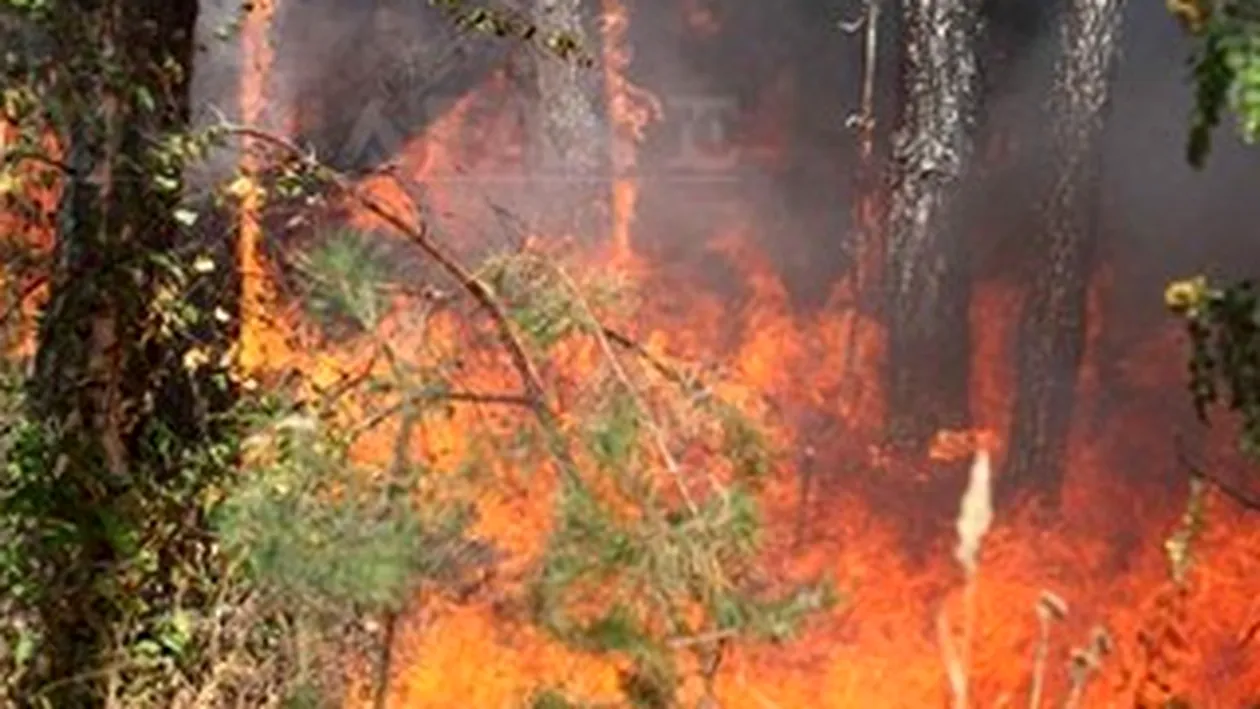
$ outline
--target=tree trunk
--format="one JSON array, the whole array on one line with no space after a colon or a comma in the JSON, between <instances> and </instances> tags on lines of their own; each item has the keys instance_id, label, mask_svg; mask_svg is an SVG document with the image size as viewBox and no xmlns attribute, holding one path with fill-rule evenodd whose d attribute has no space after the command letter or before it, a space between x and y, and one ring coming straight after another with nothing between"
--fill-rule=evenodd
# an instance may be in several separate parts
<instances>
[{"instance_id":1,"label":"tree trunk","mask_svg":"<svg viewBox=\"0 0 1260 709\"><path fill-rule=\"evenodd\" d=\"M1099 151L1124 0L1072 0L1066 5L1061 23L1061 51L1056 72L1053 172L1044 214L1043 254L1021 322L1018 358L1017 398L1010 457L1003 485L1008 493L1033 484L1048 496L1044 500L1052 504L1059 491L1073 412L1075 389L1085 346L1087 294L1096 242L1101 155Z\"/></svg>"},{"instance_id":2,"label":"tree trunk","mask_svg":"<svg viewBox=\"0 0 1260 709\"><path fill-rule=\"evenodd\" d=\"M242 53L240 47L240 31L226 38L218 36L223 27L231 27L240 20L241 6L240 0L200 0L195 38L198 49L190 80L190 97L194 111L189 121L194 130L202 130L225 120L237 123L243 122L240 101L240 77L242 69ZM188 189L195 193L208 193L215 183L231 178L239 161L239 141L229 141L212 147L204 159L190 166L185 176Z\"/></svg>"},{"instance_id":3,"label":"tree trunk","mask_svg":"<svg viewBox=\"0 0 1260 709\"><path fill-rule=\"evenodd\" d=\"M903 0L902 108L894 144L895 180L889 214L887 249L885 253L888 337L888 433L892 441L920 450L936 430L966 424L968 403L968 307L969 291L967 254L951 200L969 163L972 151L971 125L978 79L974 47L978 26L978 0Z\"/></svg>"},{"instance_id":4,"label":"tree trunk","mask_svg":"<svg viewBox=\"0 0 1260 709\"><path fill-rule=\"evenodd\" d=\"M538 213L531 215L538 229L554 236L569 236L588 243L604 236L608 222L608 194L609 136L601 118L602 75L597 69L543 52L535 52L533 69L536 81L530 126L534 153L531 157L532 166L537 171ZM575 41L585 55L599 57L599 34L593 30L595 19L583 8L600 6L599 2L585 3L581 0L533 0L532 18L542 35L551 36L559 34Z\"/></svg>"},{"instance_id":5,"label":"tree trunk","mask_svg":"<svg viewBox=\"0 0 1260 709\"><path fill-rule=\"evenodd\" d=\"M142 533L157 484L176 470L159 464L155 431L189 441L204 436L205 398L193 396L196 385L181 364L183 346L151 337L154 305L164 276L153 256L170 253L180 231L173 215L181 195L158 187L150 148L165 135L188 127L189 76L198 6L196 0L78 0L56 21L66 28L59 51L115 64L116 73L81 65L63 97L70 108L60 131L67 137L67 162L75 174L65 179L49 302L41 324L29 399L31 416L48 432L46 474L55 493L46 503L46 522L68 536L56 545L43 544L41 562L49 580L38 605L45 637L40 661L20 695L34 702L40 687L51 706L91 707L103 704L118 631L124 619L145 612L143 592L132 584L139 545L151 542ZM167 565L169 547L161 549L154 563ZM170 71L170 59L182 70Z\"/></svg>"}]
</instances>

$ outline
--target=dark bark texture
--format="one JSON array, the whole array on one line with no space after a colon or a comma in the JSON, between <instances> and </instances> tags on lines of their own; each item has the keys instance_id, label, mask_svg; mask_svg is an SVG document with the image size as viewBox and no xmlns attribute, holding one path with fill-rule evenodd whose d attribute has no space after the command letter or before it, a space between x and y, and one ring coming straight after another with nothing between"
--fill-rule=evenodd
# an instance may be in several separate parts
<instances>
[{"instance_id":1,"label":"dark bark texture","mask_svg":"<svg viewBox=\"0 0 1260 709\"><path fill-rule=\"evenodd\" d=\"M153 478L178 474L177 467L156 465L150 437L157 428L179 439L196 440L205 435L205 400L179 364L182 351L148 337L161 276L153 256L170 252L182 232L172 217L180 195L157 188L148 152L165 135L189 125L189 72L198 7L196 0L79 0L66 8L56 56L75 59L66 72L78 71L66 93L69 107L63 127L69 165L75 172L64 180L49 303L42 319L30 393L31 416L47 431L51 499L46 501L46 523L69 534L60 544L43 546L41 563L48 581L39 609L45 637L41 659L19 697L60 707L90 707L103 705L119 627L142 608L140 589L129 587L138 539L130 535L140 507L152 504ZM169 565L172 543L160 551L155 563ZM117 70L106 75L95 63L108 62ZM146 585L145 592L162 593L161 582ZM171 71L171 60L184 70Z\"/></svg>"},{"instance_id":2,"label":"dark bark texture","mask_svg":"<svg viewBox=\"0 0 1260 709\"><path fill-rule=\"evenodd\" d=\"M537 172L533 213L529 215L538 231L558 236L569 236L590 244L607 235L609 220L611 149L610 134L603 111L604 76L598 64L590 66L539 51L532 52L530 66L535 81L530 96L528 129L531 151L529 168ZM574 41L592 59L600 55L601 37L597 31L601 2L577 0L532 0L532 20L545 36L562 36Z\"/></svg>"},{"instance_id":3,"label":"dark bark texture","mask_svg":"<svg viewBox=\"0 0 1260 709\"><path fill-rule=\"evenodd\" d=\"M1087 295L1097 240L1101 160L1100 147L1124 4L1123 0L1070 0L1063 8L1060 45L1054 99L1053 172L1044 211L1040 262L1021 322L1018 347L1018 386L1011 452L1003 482L1006 494L1029 487L1045 494L1042 499L1052 504L1059 491L1074 408L1075 390L1085 348Z\"/></svg>"},{"instance_id":4,"label":"dark bark texture","mask_svg":"<svg viewBox=\"0 0 1260 709\"><path fill-rule=\"evenodd\" d=\"M969 287L966 250L952 200L971 159L973 114L978 79L974 44L978 31L979 3L975 0L904 0L902 4L902 107L894 145L895 180L889 207L885 270L889 354L888 375L889 436L896 443L920 449L937 429L963 425L967 422L969 353L968 320Z\"/></svg>"}]
</instances>

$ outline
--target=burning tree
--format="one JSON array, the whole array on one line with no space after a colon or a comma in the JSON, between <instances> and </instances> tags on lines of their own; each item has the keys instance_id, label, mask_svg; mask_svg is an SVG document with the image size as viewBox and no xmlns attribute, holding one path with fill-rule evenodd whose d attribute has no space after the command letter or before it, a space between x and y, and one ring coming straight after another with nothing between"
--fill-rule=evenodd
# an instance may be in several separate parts
<instances>
[{"instance_id":1,"label":"burning tree","mask_svg":"<svg viewBox=\"0 0 1260 709\"><path fill-rule=\"evenodd\" d=\"M1060 30L1060 53L1056 70L1053 155L1055 160L1049 196L1043 206L1045 223L1040 242L1044 255L1025 306L1019 336L1017 399L1005 485L1009 490L1034 482L1050 496L1058 495L1079 371L1085 347L1086 297L1098 235L1099 184L1101 160L1100 147L1124 3L1119 0L1081 0L1064 6Z\"/></svg>"},{"instance_id":2,"label":"burning tree","mask_svg":"<svg viewBox=\"0 0 1260 709\"><path fill-rule=\"evenodd\" d=\"M525 560L526 616L579 651L625 658L622 692L636 706L672 707L688 673L702 677L709 694L727 648L747 637L785 641L803 617L832 603L828 585L807 583L785 591L759 567L760 525L754 495L758 479L770 470L769 453L753 421L709 387L604 324L603 314L622 298L597 279L574 279L557 253L517 253L490 260L474 271L460 263L431 232L278 138L240 129L298 159L295 170L342 193L420 249L489 321L489 328L442 318L448 299L426 295L394 312L421 321L405 334L419 351L407 354L379 333L388 310L352 249L315 270L319 310L351 315L366 335L359 343L385 362L386 381L373 384L375 366L359 396L370 406L371 393L385 394L384 408L353 424L365 411L336 405L329 413L353 430L339 451L386 423L396 427L385 480L395 496L407 494L397 474L408 465L413 429L442 426L450 436L468 440L471 459L452 463L467 470L530 467L554 497L555 514L548 545L537 560ZM250 477L249 493L236 499L228 538L247 554L264 554L257 564L285 589L306 586L326 597L325 581L385 603L386 624L376 697L387 697L393 620L400 611L399 596L321 568L339 556L329 536L363 518L351 507L348 517L322 514L328 494L348 503L373 488L326 473L299 491L292 481L305 478L300 467ZM395 526L381 552L384 568L414 568L387 574L399 592L425 581L459 577L468 561L434 557L435 549L479 549L481 558L495 558L494 548L466 540L457 517L432 526L438 536L399 537ZM467 378L501 382L505 359L522 391L467 391L454 386ZM452 473L429 468L427 487L434 503L453 503L443 479ZM455 408L500 408L487 426L455 413ZM499 353L484 351L485 336L497 339ZM537 701L557 700L560 690L546 690ZM293 515L295 502L310 510L310 515ZM475 515L476 498L464 500Z\"/></svg>"},{"instance_id":3,"label":"burning tree","mask_svg":"<svg viewBox=\"0 0 1260 709\"><path fill-rule=\"evenodd\" d=\"M965 425L968 410L967 389L969 363L968 332L969 283L965 255L951 200L969 164L972 151L971 131L978 80L974 43L978 29L979 5L971 0L932 1L906 0L903 4L902 105L894 146L895 178L888 219L885 287L887 291L889 435L922 449L936 431Z\"/></svg>"},{"instance_id":4,"label":"burning tree","mask_svg":"<svg viewBox=\"0 0 1260 709\"><path fill-rule=\"evenodd\" d=\"M757 565L762 543L756 488L771 466L767 444L749 420L705 384L651 359L639 363L623 362L603 326L579 299L575 325L596 340L606 364L590 376L600 386L574 442L574 458L560 458L561 478L556 505L556 522L532 585L532 606L537 621L567 644L584 651L617 656L626 662L621 685L632 706L649 708L678 706L686 669L702 679L704 701L716 702L715 681L729 648L748 638L787 641L803 618L834 603L828 585L806 584L785 593ZM573 282L561 271L548 275L540 262L527 266L536 281L530 292L541 293Z\"/></svg>"}]
</instances>

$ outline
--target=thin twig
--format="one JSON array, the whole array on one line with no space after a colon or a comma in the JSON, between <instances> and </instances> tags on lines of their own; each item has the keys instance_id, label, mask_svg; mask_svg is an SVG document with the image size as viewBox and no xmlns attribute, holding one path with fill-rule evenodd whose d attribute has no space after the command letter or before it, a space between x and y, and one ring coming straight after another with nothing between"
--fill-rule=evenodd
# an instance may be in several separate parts
<instances>
[{"instance_id":1,"label":"thin twig","mask_svg":"<svg viewBox=\"0 0 1260 709\"><path fill-rule=\"evenodd\" d=\"M854 206L859 227L854 272L854 293L853 316L846 334L840 381L841 398L847 399L853 394L858 378L855 374L858 338L862 318L878 278L878 253L874 253L881 236L870 222L875 216L866 213L867 207L880 189L874 157L876 120L875 113L875 83L878 71L878 52L880 0L866 0L864 22L866 30L864 39L863 76L859 112L848 121L859 133L859 153L858 188L861 196Z\"/></svg>"},{"instance_id":2,"label":"thin twig","mask_svg":"<svg viewBox=\"0 0 1260 709\"><path fill-rule=\"evenodd\" d=\"M963 691L959 702L957 706L962 709L970 706L969 695L969 687L976 609L976 589L977 583L973 574L968 580L963 590L963 638L961 652L961 661L963 676Z\"/></svg>"},{"instance_id":3,"label":"thin twig","mask_svg":"<svg viewBox=\"0 0 1260 709\"><path fill-rule=\"evenodd\" d=\"M698 646L728 640L737 637L738 632L732 629L711 631L690 636L676 637L668 640L667 645L674 649L680 649Z\"/></svg>"},{"instance_id":4,"label":"thin twig","mask_svg":"<svg viewBox=\"0 0 1260 709\"><path fill-rule=\"evenodd\" d=\"M18 148L6 150L0 158L0 163L15 165L25 160L31 160L55 168L69 176L73 179L78 177L77 171L71 166L53 157L42 151L29 148L25 149Z\"/></svg>"},{"instance_id":5,"label":"thin twig","mask_svg":"<svg viewBox=\"0 0 1260 709\"><path fill-rule=\"evenodd\" d=\"M1189 455L1184 451L1184 441L1179 434L1175 442L1175 448L1177 459L1187 470L1191 476L1209 483L1244 508L1253 511L1260 511L1260 497L1220 478L1208 472L1205 467L1190 459Z\"/></svg>"},{"instance_id":6,"label":"thin twig","mask_svg":"<svg viewBox=\"0 0 1260 709\"><path fill-rule=\"evenodd\" d=\"M854 34L862 27L866 20L866 16L859 16L852 20L846 20L842 19L837 21L836 25L838 29L847 34Z\"/></svg>"},{"instance_id":7,"label":"thin twig","mask_svg":"<svg viewBox=\"0 0 1260 709\"><path fill-rule=\"evenodd\" d=\"M460 403L517 406L530 410L536 409L536 401L529 397L516 394L488 394L458 391L435 391L422 394L405 395L403 400L378 412L361 423L350 435L350 439L354 440L375 428L390 418L400 413L409 406L417 403L438 401Z\"/></svg>"},{"instance_id":8,"label":"thin twig","mask_svg":"<svg viewBox=\"0 0 1260 709\"><path fill-rule=\"evenodd\" d=\"M809 507L814 478L816 455L814 447L807 444L800 459L799 472L799 499L793 548L799 550L804 545L809 529Z\"/></svg>"},{"instance_id":9,"label":"thin twig","mask_svg":"<svg viewBox=\"0 0 1260 709\"><path fill-rule=\"evenodd\" d=\"M46 276L41 275L36 278L19 292L14 300L0 315L0 322L6 322L15 315L21 308L25 301L34 295L42 287L48 283L50 279Z\"/></svg>"},{"instance_id":10,"label":"thin twig","mask_svg":"<svg viewBox=\"0 0 1260 709\"><path fill-rule=\"evenodd\" d=\"M1033 667L1029 703L1030 709L1040 709L1041 705L1044 683L1045 667L1049 649L1050 623L1048 616L1039 614L1039 631L1037 644L1034 653Z\"/></svg>"},{"instance_id":11,"label":"thin twig","mask_svg":"<svg viewBox=\"0 0 1260 709\"><path fill-rule=\"evenodd\" d=\"M393 650L396 636L399 614L395 612L388 612L385 617L380 659L378 663L376 677L376 685L374 691L374 709L386 709L390 693L390 682L394 657Z\"/></svg>"},{"instance_id":12,"label":"thin twig","mask_svg":"<svg viewBox=\"0 0 1260 709\"><path fill-rule=\"evenodd\" d=\"M561 266L552 264L551 268L564 284L589 321L597 326L593 330L594 336L616 377L626 390L635 406L641 413L667 470L674 479L681 496L690 513L694 515L698 513L698 508L689 490L678 461L669 449L668 442L663 430L656 420L635 383L630 378L612 347L610 342L588 302L575 282Z\"/></svg>"},{"instance_id":13,"label":"thin twig","mask_svg":"<svg viewBox=\"0 0 1260 709\"><path fill-rule=\"evenodd\" d=\"M1112 649L1110 637L1104 629L1096 627L1086 648L1074 650L1069 663L1069 672L1070 688L1069 693L1063 705L1064 709L1078 709L1085 696L1085 691L1091 679L1100 672L1104 660Z\"/></svg>"},{"instance_id":14,"label":"thin twig","mask_svg":"<svg viewBox=\"0 0 1260 709\"><path fill-rule=\"evenodd\" d=\"M682 386L686 385L687 380L678 370L670 366L658 357L646 349L643 345L624 334L612 328L605 326L601 326L601 332L609 341L630 351L646 361L650 366L667 379L676 384Z\"/></svg>"},{"instance_id":15,"label":"thin twig","mask_svg":"<svg viewBox=\"0 0 1260 709\"><path fill-rule=\"evenodd\" d=\"M1051 626L1054 621L1066 618L1067 610L1066 604L1060 597L1044 590L1035 607L1039 625L1038 641L1034 652L1033 669L1029 703L1030 709L1040 709L1042 701L1046 662L1049 652Z\"/></svg>"},{"instance_id":16,"label":"thin twig","mask_svg":"<svg viewBox=\"0 0 1260 709\"><path fill-rule=\"evenodd\" d=\"M289 413L298 413L315 403L317 409L323 410L336 403L371 377L381 353L376 350L361 369L354 373L348 372L342 373L340 380L324 391L317 391L317 401L313 402L305 399L300 399L294 402L289 408Z\"/></svg>"}]
</instances>

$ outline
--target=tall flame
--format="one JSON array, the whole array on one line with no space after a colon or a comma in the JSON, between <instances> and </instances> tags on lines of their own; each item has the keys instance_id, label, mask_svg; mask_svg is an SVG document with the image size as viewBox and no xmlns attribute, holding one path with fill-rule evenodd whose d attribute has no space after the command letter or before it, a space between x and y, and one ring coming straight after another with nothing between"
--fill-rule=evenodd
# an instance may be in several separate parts
<instances>
[{"instance_id":1,"label":"tall flame","mask_svg":"<svg viewBox=\"0 0 1260 709\"><path fill-rule=\"evenodd\" d=\"M614 258L619 263L629 265L633 260L632 229L640 187L633 173L637 166L637 151L647 125L660 114L660 106L656 99L632 84L627 75L631 59L626 37L629 27L629 13L622 0L603 0L602 40L607 108L613 128L612 153L612 239Z\"/></svg>"},{"instance_id":2,"label":"tall flame","mask_svg":"<svg viewBox=\"0 0 1260 709\"><path fill-rule=\"evenodd\" d=\"M239 199L237 247L236 253L240 278L240 326L237 363L243 373L252 374L286 359L284 336L269 315L275 312L275 296L262 251L263 227L260 219L266 195L260 183L263 166L257 153L251 149L250 141L246 141L240 159L236 195ZM243 124L253 127L263 127L274 58L269 36L278 0L256 0L247 7L242 30L242 71L240 79L239 101Z\"/></svg>"}]
</instances>

